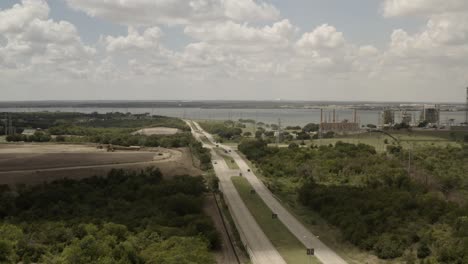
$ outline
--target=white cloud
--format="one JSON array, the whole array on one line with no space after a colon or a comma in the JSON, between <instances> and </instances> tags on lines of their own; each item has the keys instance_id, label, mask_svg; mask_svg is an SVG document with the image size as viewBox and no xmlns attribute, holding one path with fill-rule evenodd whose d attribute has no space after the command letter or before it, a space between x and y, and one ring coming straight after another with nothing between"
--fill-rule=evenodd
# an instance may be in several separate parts
<instances>
[{"instance_id":1,"label":"white cloud","mask_svg":"<svg viewBox=\"0 0 468 264\"><path fill-rule=\"evenodd\" d=\"M359 55L365 57L370 57L375 56L379 54L379 50L375 47L371 45L367 45L359 47Z\"/></svg>"},{"instance_id":2,"label":"white cloud","mask_svg":"<svg viewBox=\"0 0 468 264\"><path fill-rule=\"evenodd\" d=\"M250 21L273 20L279 18L279 11L273 6L262 1L246 0L138 0L122 0L118 1L100 0L66 0L72 8L86 12L89 16L96 17L101 17L115 22L121 24L139 26L150 26L159 24L182 25L215 21L231 20L238 21Z\"/></svg>"},{"instance_id":3,"label":"white cloud","mask_svg":"<svg viewBox=\"0 0 468 264\"><path fill-rule=\"evenodd\" d=\"M283 47L288 45L290 41L297 31L297 29L286 19L275 23L271 26L267 26L260 28L253 27L246 24L240 24L229 21L222 23L207 23L200 25L190 25L185 28L184 33L197 40L222 44L222 45L227 46L237 45L241 48L245 48L248 46L257 46L256 50L263 49L267 47L279 46Z\"/></svg>"},{"instance_id":4,"label":"white cloud","mask_svg":"<svg viewBox=\"0 0 468 264\"><path fill-rule=\"evenodd\" d=\"M35 0L23 0L21 4L15 4L12 8L4 10L0 10L0 32L4 33L11 32L20 31L29 23L36 19L40 19L44 20L48 18L49 8L45 1Z\"/></svg>"},{"instance_id":5,"label":"white cloud","mask_svg":"<svg viewBox=\"0 0 468 264\"><path fill-rule=\"evenodd\" d=\"M134 49L141 49L158 48L160 40L163 34L160 28L156 27L148 28L141 35L134 27L129 27L127 36L121 36L117 37L109 36L105 37L104 42L105 47L108 52L122 51Z\"/></svg>"},{"instance_id":6,"label":"white cloud","mask_svg":"<svg viewBox=\"0 0 468 264\"><path fill-rule=\"evenodd\" d=\"M444 14L433 16L428 22L425 29L418 33L411 35L402 29L395 30L392 35L390 47L387 53L387 57L394 56L398 58L412 61L419 64L428 63L438 64L449 61L453 62L468 59L468 14L452 14L450 15Z\"/></svg>"},{"instance_id":7,"label":"white cloud","mask_svg":"<svg viewBox=\"0 0 468 264\"><path fill-rule=\"evenodd\" d=\"M383 12L384 16L389 17L403 16L418 15L428 15L441 13L448 12L466 12L468 5L468 1L464 0L385 0L383 4Z\"/></svg>"},{"instance_id":8,"label":"white cloud","mask_svg":"<svg viewBox=\"0 0 468 264\"><path fill-rule=\"evenodd\" d=\"M73 77L80 77L87 68L95 52L94 49L83 44L74 25L64 21L56 22L52 20L48 19L49 8L46 2L41 0L23 0L21 4L16 4L10 9L0 10L0 33L6 40L5 44L0 44L0 53L3 58L3 67L8 69L26 70L45 73L49 74L60 73L68 74Z\"/></svg>"},{"instance_id":9,"label":"white cloud","mask_svg":"<svg viewBox=\"0 0 468 264\"><path fill-rule=\"evenodd\" d=\"M336 30L336 28L327 24L323 24L315 29L311 32L305 33L297 43L298 48L304 51L311 50L326 48L332 49L342 47L345 43L343 33Z\"/></svg>"}]
</instances>

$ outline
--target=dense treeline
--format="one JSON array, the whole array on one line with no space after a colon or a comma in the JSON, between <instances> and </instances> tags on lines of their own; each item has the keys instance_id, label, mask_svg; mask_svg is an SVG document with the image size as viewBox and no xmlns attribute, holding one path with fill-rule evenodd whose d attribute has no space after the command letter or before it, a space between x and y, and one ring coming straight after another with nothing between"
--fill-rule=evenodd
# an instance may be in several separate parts
<instances>
[{"instance_id":1,"label":"dense treeline","mask_svg":"<svg viewBox=\"0 0 468 264\"><path fill-rule=\"evenodd\" d=\"M53 139L50 135L50 134L38 131L31 135L27 135L19 134L9 135L6 137L6 141L11 142L49 142Z\"/></svg>"},{"instance_id":2,"label":"dense treeline","mask_svg":"<svg viewBox=\"0 0 468 264\"><path fill-rule=\"evenodd\" d=\"M49 129L53 127L60 126L64 127L76 125L83 127L120 128L135 128L160 126L180 129L184 131L190 131L190 129L182 120L175 118L160 116L151 116L147 114L137 114L133 115L129 113L112 113L100 114L95 112L90 114L80 113L56 112L33 112L29 113L10 113L13 122L13 126L19 129L24 128L45 129ZM65 134L72 135L72 133L62 133ZM0 114L3 118L3 113Z\"/></svg>"},{"instance_id":3,"label":"dense treeline","mask_svg":"<svg viewBox=\"0 0 468 264\"><path fill-rule=\"evenodd\" d=\"M237 127L233 124L220 123L216 122L199 122L200 126L206 131L211 134L213 134L219 137L220 141L227 140L233 140L240 139L242 133L242 129L238 127Z\"/></svg>"},{"instance_id":4,"label":"dense treeline","mask_svg":"<svg viewBox=\"0 0 468 264\"><path fill-rule=\"evenodd\" d=\"M345 186L327 186L310 183L302 186L299 191L299 195L301 203L308 206L319 213L332 224L340 228L345 239L365 250L373 250L378 257L385 259L400 257L408 250L414 249L416 255L421 259L428 258L443 263L468 263L468 224L467 207L463 208L449 202L435 193L414 191L407 188L368 188Z\"/></svg>"},{"instance_id":5,"label":"dense treeline","mask_svg":"<svg viewBox=\"0 0 468 264\"><path fill-rule=\"evenodd\" d=\"M169 180L163 179L159 170L149 169L138 173L115 170L109 173L108 177L95 177L79 181L65 180L33 187L21 187L14 191L4 186L0 192L0 263L120 263L166 263L170 264L187 263L215 263L209 250L219 246L219 238L210 219L202 213L202 209L205 186L202 178L178 177Z\"/></svg>"},{"instance_id":6,"label":"dense treeline","mask_svg":"<svg viewBox=\"0 0 468 264\"><path fill-rule=\"evenodd\" d=\"M318 148L268 148L266 142L259 140L246 140L239 145L239 150L256 163L263 174L267 177L269 189L286 196L298 193L297 197L300 203L317 212L330 223L338 227L346 240L365 250L373 251L379 258L390 259L403 256L408 259L421 259L421 263L468 263L468 208L466 204L450 202L442 192L427 187L419 181L410 178L402 158L407 157L402 151L391 154L378 154L373 147L362 144L356 145L339 142L334 146L322 146ZM460 179L456 188L463 189L468 178L467 161L468 147L443 149L431 148L416 151L415 165L436 178L445 177Z\"/></svg>"},{"instance_id":7,"label":"dense treeline","mask_svg":"<svg viewBox=\"0 0 468 264\"><path fill-rule=\"evenodd\" d=\"M468 190L468 147L459 148L447 146L446 148L426 147L415 149L412 154L415 163L419 169L423 170L425 175L429 175L436 183L440 184L441 189L445 194L457 189ZM406 153L399 156L403 159L407 156Z\"/></svg>"}]
</instances>

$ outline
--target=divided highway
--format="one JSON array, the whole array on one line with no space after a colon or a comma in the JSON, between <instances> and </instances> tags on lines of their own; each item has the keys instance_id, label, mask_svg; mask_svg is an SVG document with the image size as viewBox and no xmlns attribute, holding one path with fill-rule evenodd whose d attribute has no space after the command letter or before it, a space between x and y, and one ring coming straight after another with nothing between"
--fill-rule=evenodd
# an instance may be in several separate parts
<instances>
[{"instance_id":1,"label":"divided highway","mask_svg":"<svg viewBox=\"0 0 468 264\"><path fill-rule=\"evenodd\" d=\"M331 249L323 243L301 223L287 210L283 207L258 177L254 174L249 166L239 154L231 149L231 147L219 144L219 146L229 151L232 157L238 165L244 177L247 179L258 194L272 211L276 213L278 217L297 239L303 243L306 248L315 248L315 255L323 264L346 264L348 263ZM214 138L208 133L203 130L198 123L193 122L199 132L200 132L213 144L215 144ZM229 178L228 180L233 189L234 187ZM225 165L224 163L218 161L218 164L222 163ZM219 176L218 171L216 171L218 176ZM245 220L241 218L243 222Z\"/></svg>"},{"instance_id":2,"label":"divided highway","mask_svg":"<svg viewBox=\"0 0 468 264\"><path fill-rule=\"evenodd\" d=\"M286 263L259 226L251 214L241 198L231 180L231 177L239 174L239 170L230 170L222 157L219 156L213 149L213 145L204 143L204 147L211 149L214 169L220 181L220 188L223 194L225 200L228 206L242 240L246 247L251 259L252 263L257 264L286 264ZM204 131L200 129L199 125L194 122L186 121L191 128L195 138L202 142L201 136L208 136L210 142L213 142L211 135L205 135Z\"/></svg>"}]
</instances>

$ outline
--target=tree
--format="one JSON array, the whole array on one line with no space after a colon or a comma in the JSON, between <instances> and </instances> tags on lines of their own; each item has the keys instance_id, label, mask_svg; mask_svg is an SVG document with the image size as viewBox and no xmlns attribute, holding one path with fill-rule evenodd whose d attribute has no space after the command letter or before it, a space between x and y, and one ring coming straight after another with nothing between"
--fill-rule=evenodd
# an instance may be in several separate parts
<instances>
[{"instance_id":1,"label":"tree","mask_svg":"<svg viewBox=\"0 0 468 264\"><path fill-rule=\"evenodd\" d=\"M426 125L430 124L428 122L424 120L425 121L420 122L418 125L419 128L424 128L428 126Z\"/></svg>"},{"instance_id":2,"label":"tree","mask_svg":"<svg viewBox=\"0 0 468 264\"><path fill-rule=\"evenodd\" d=\"M14 259L15 259L16 256L15 255L12 243L8 241L1 239L0 240L0 263L15 263Z\"/></svg>"},{"instance_id":3,"label":"tree","mask_svg":"<svg viewBox=\"0 0 468 264\"><path fill-rule=\"evenodd\" d=\"M300 140L310 140L311 138L311 137L308 133L304 132L301 132L297 134L297 139Z\"/></svg>"},{"instance_id":4,"label":"tree","mask_svg":"<svg viewBox=\"0 0 468 264\"><path fill-rule=\"evenodd\" d=\"M384 259L391 259L396 258L402 256L406 247L405 246L402 240L398 237L396 235L384 234L379 238L377 242L374 246L374 249L378 257Z\"/></svg>"},{"instance_id":5,"label":"tree","mask_svg":"<svg viewBox=\"0 0 468 264\"><path fill-rule=\"evenodd\" d=\"M214 264L215 261L211 254L207 251L208 247L208 243L198 238L178 237L173 237L161 242L152 244L142 252L142 256L147 264L189 264L187 263L196 264Z\"/></svg>"},{"instance_id":6,"label":"tree","mask_svg":"<svg viewBox=\"0 0 468 264\"><path fill-rule=\"evenodd\" d=\"M255 138L257 139L261 139L263 134L263 132L259 130L258 129L255 133Z\"/></svg>"},{"instance_id":7,"label":"tree","mask_svg":"<svg viewBox=\"0 0 468 264\"><path fill-rule=\"evenodd\" d=\"M426 241L422 241L419 245L417 249L417 256L419 259L423 259L431 255L431 251Z\"/></svg>"},{"instance_id":8,"label":"tree","mask_svg":"<svg viewBox=\"0 0 468 264\"><path fill-rule=\"evenodd\" d=\"M306 125L305 125L303 129L302 130L307 133L314 132L320 131L319 130L319 125L314 123L310 123Z\"/></svg>"},{"instance_id":9,"label":"tree","mask_svg":"<svg viewBox=\"0 0 468 264\"><path fill-rule=\"evenodd\" d=\"M288 148L291 149L299 149L300 146L296 143L292 143L290 144L289 144Z\"/></svg>"},{"instance_id":10,"label":"tree","mask_svg":"<svg viewBox=\"0 0 468 264\"><path fill-rule=\"evenodd\" d=\"M331 131L326 132L323 136L323 138L334 138L335 136L335 132Z\"/></svg>"}]
</instances>

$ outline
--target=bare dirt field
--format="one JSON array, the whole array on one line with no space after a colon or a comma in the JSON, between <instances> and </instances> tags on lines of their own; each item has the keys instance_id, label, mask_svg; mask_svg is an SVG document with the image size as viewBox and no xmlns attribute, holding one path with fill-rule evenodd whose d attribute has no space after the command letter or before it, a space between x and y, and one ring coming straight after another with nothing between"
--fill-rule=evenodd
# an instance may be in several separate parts
<instances>
[{"instance_id":1,"label":"bare dirt field","mask_svg":"<svg viewBox=\"0 0 468 264\"><path fill-rule=\"evenodd\" d=\"M159 127L156 127L152 128L147 128L139 130L133 133L135 136L135 134L148 135L146 136L155 135L172 135L180 132L180 130L175 128Z\"/></svg>"},{"instance_id":2,"label":"bare dirt field","mask_svg":"<svg viewBox=\"0 0 468 264\"><path fill-rule=\"evenodd\" d=\"M178 149L149 148L141 151L127 151L107 152L104 150L100 150L91 145L65 145L43 144L0 144L0 184L7 184L11 185L22 184L37 184L46 181L51 181L64 178L80 179L97 175L99 176L106 175L112 168L139 170L151 166L159 168L164 176L186 175L195 176L201 175L201 171L193 165L191 154L189 150L184 148Z\"/></svg>"}]
</instances>

